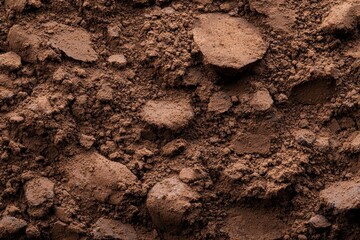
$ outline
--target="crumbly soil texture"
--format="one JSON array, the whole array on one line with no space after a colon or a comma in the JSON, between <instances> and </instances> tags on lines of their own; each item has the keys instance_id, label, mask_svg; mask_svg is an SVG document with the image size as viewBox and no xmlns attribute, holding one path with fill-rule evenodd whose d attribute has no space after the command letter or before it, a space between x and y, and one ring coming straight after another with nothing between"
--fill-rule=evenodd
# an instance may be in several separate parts
<instances>
[{"instance_id":1,"label":"crumbly soil texture","mask_svg":"<svg viewBox=\"0 0 360 240\"><path fill-rule=\"evenodd\" d=\"M356 0L55 0L0 0L0 239L28 239L83 240L91 239L156 240L210 239L217 240L285 240L360 239L360 93L360 3Z\"/></svg>"}]
</instances>

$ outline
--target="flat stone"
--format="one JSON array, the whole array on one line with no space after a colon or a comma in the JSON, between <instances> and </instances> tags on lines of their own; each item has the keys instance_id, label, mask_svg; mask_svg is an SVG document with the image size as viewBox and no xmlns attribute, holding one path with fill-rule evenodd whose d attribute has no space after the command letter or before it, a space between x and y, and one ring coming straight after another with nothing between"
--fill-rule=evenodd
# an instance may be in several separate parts
<instances>
[{"instance_id":1,"label":"flat stone","mask_svg":"<svg viewBox=\"0 0 360 240\"><path fill-rule=\"evenodd\" d=\"M131 225L127 224L123 224L122 222L115 220L103 218L101 218L97 220L97 221L93 226L92 234L94 238L98 240L107 239L129 240L136 240L138 239L137 234L135 230Z\"/></svg>"},{"instance_id":2,"label":"flat stone","mask_svg":"<svg viewBox=\"0 0 360 240\"><path fill-rule=\"evenodd\" d=\"M234 151L238 154L253 153L266 154L270 152L271 142L271 136L262 134L257 134L249 133L247 134L241 134L233 143L233 147Z\"/></svg>"},{"instance_id":3,"label":"flat stone","mask_svg":"<svg viewBox=\"0 0 360 240\"><path fill-rule=\"evenodd\" d=\"M217 92L210 97L210 100L208 104L208 110L209 112L213 112L219 114L226 112L232 107L232 103L231 99L226 93L222 92Z\"/></svg>"},{"instance_id":4,"label":"flat stone","mask_svg":"<svg viewBox=\"0 0 360 240\"><path fill-rule=\"evenodd\" d=\"M111 161L96 152L88 152L86 153L79 154L70 160L65 169L69 180L67 185L71 188L72 194L82 199L84 202L89 201L98 201L118 205L122 203L125 198L125 192L129 189L135 190L139 188L139 183L137 177L124 165L118 162Z\"/></svg>"},{"instance_id":5,"label":"flat stone","mask_svg":"<svg viewBox=\"0 0 360 240\"><path fill-rule=\"evenodd\" d=\"M158 183L149 191L146 205L154 224L161 229L171 232L179 230L184 223L190 224L198 217L198 213L195 209L196 207L195 202L199 200L200 197L198 193L193 190L186 184L181 181L176 177L171 177L166 179L165 179Z\"/></svg>"},{"instance_id":6,"label":"flat stone","mask_svg":"<svg viewBox=\"0 0 360 240\"><path fill-rule=\"evenodd\" d=\"M334 183L330 185L320 192L320 197L324 200L326 204L334 208L339 211L347 211L353 209L358 209L360 206L360 178L355 178L354 180L348 181L342 181Z\"/></svg>"},{"instance_id":7,"label":"flat stone","mask_svg":"<svg viewBox=\"0 0 360 240\"><path fill-rule=\"evenodd\" d=\"M13 52L6 52L8 53L0 54L0 69L6 69L11 71L19 69L21 66L21 57L15 53Z\"/></svg>"},{"instance_id":8,"label":"flat stone","mask_svg":"<svg viewBox=\"0 0 360 240\"><path fill-rule=\"evenodd\" d=\"M157 100L155 101L150 101L145 104L140 115L144 121L148 123L156 126L160 128L164 128L163 127L175 130L185 127L194 116L193 110L190 104L187 100L179 100L175 101L163 100Z\"/></svg>"},{"instance_id":9,"label":"flat stone","mask_svg":"<svg viewBox=\"0 0 360 240\"><path fill-rule=\"evenodd\" d=\"M250 64L262 59L267 49L267 45L263 39L259 30L253 25L243 18L233 18L226 14L204 14L199 16L200 24L193 29L194 42L198 45L204 57L205 63L227 69L227 68L239 70Z\"/></svg>"},{"instance_id":10,"label":"flat stone","mask_svg":"<svg viewBox=\"0 0 360 240\"><path fill-rule=\"evenodd\" d=\"M108 102L112 100L113 98L113 91L112 87L108 84L103 84L97 93L96 98L100 101L104 102Z\"/></svg>"},{"instance_id":11,"label":"flat stone","mask_svg":"<svg viewBox=\"0 0 360 240\"><path fill-rule=\"evenodd\" d=\"M356 1L346 1L334 6L330 11L328 15L324 20L320 27L324 31L332 33L341 31L346 32L351 31L355 29L358 23L360 15L360 3Z\"/></svg>"},{"instance_id":12,"label":"flat stone","mask_svg":"<svg viewBox=\"0 0 360 240\"><path fill-rule=\"evenodd\" d=\"M86 62L93 62L97 60L98 56L97 54L91 45L92 43L90 38L90 34L82 28L75 28L62 24L52 22L47 24L46 27L49 28L53 27L55 33L50 38L49 42L51 46L58 49L62 51L69 57L79 61Z\"/></svg>"},{"instance_id":13,"label":"flat stone","mask_svg":"<svg viewBox=\"0 0 360 240\"><path fill-rule=\"evenodd\" d=\"M40 177L31 180L26 183L24 187L25 197L27 201L28 207L28 212L31 216L36 217L41 217L48 213L49 209L53 206L54 190L54 183L50 180L44 177Z\"/></svg>"},{"instance_id":14,"label":"flat stone","mask_svg":"<svg viewBox=\"0 0 360 240\"><path fill-rule=\"evenodd\" d=\"M161 151L163 156L172 157L179 154L185 150L186 149L187 143L184 139L176 139L168 143L164 146L162 147Z\"/></svg>"},{"instance_id":15,"label":"flat stone","mask_svg":"<svg viewBox=\"0 0 360 240\"><path fill-rule=\"evenodd\" d=\"M0 221L0 238L3 239L12 239L15 235L16 234L23 230L27 226L27 222L21 219L9 216L4 216Z\"/></svg>"}]
</instances>

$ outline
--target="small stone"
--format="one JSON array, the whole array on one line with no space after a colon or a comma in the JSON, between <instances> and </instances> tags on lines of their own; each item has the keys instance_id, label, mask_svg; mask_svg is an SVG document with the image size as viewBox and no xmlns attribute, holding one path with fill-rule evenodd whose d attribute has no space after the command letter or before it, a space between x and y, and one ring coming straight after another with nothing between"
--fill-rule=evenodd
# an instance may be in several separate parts
<instances>
[{"instance_id":1,"label":"small stone","mask_svg":"<svg viewBox=\"0 0 360 240\"><path fill-rule=\"evenodd\" d=\"M9 216L4 216L0 221L0 238L3 239L11 239L14 237L20 232L27 226L27 222L21 219Z\"/></svg>"},{"instance_id":2,"label":"small stone","mask_svg":"<svg viewBox=\"0 0 360 240\"><path fill-rule=\"evenodd\" d=\"M13 52L7 52L9 53L0 54L0 69L6 69L11 71L19 69L21 66L21 57L15 53Z\"/></svg>"},{"instance_id":3,"label":"small stone","mask_svg":"<svg viewBox=\"0 0 360 240\"><path fill-rule=\"evenodd\" d=\"M25 118L19 115L14 115L10 117L9 120L11 123L16 123L18 124L24 122L25 119L23 119Z\"/></svg>"},{"instance_id":4,"label":"small stone","mask_svg":"<svg viewBox=\"0 0 360 240\"><path fill-rule=\"evenodd\" d=\"M163 146L162 150L162 154L163 156L172 157L179 154L185 150L187 145L187 142L183 139L177 139L168 143L164 146Z\"/></svg>"},{"instance_id":5,"label":"small stone","mask_svg":"<svg viewBox=\"0 0 360 240\"><path fill-rule=\"evenodd\" d=\"M5 0L5 8L11 10L15 11L20 13L23 12L26 6L27 2L27 0Z\"/></svg>"},{"instance_id":6,"label":"small stone","mask_svg":"<svg viewBox=\"0 0 360 240\"><path fill-rule=\"evenodd\" d=\"M307 240L308 239L305 235L301 234L298 235L298 240Z\"/></svg>"},{"instance_id":7,"label":"small stone","mask_svg":"<svg viewBox=\"0 0 360 240\"><path fill-rule=\"evenodd\" d=\"M96 139L92 136L87 135L83 134L80 134L80 145L86 149L89 150L93 145Z\"/></svg>"},{"instance_id":8,"label":"small stone","mask_svg":"<svg viewBox=\"0 0 360 240\"><path fill-rule=\"evenodd\" d=\"M90 152L78 154L69 161L66 167L65 171L69 180L67 184L70 188L75 196L81 198L83 202L92 202L96 200L104 203L108 203L116 205L119 205L131 195L139 189L139 183L137 177L124 165L118 162L111 161L96 152ZM130 189L133 191L126 191Z\"/></svg>"},{"instance_id":9,"label":"small stone","mask_svg":"<svg viewBox=\"0 0 360 240\"><path fill-rule=\"evenodd\" d=\"M294 136L297 143L303 145L310 146L314 143L316 139L316 135L311 131L307 129L301 129L294 132Z\"/></svg>"},{"instance_id":10,"label":"small stone","mask_svg":"<svg viewBox=\"0 0 360 240\"><path fill-rule=\"evenodd\" d=\"M120 31L121 31L119 27L120 26L114 25L109 25L107 28L107 34L110 40L112 40L116 38L120 37Z\"/></svg>"},{"instance_id":11,"label":"small stone","mask_svg":"<svg viewBox=\"0 0 360 240\"><path fill-rule=\"evenodd\" d=\"M36 239L40 237L41 235L40 231L39 230L36 226L32 225L29 225L26 229L26 235L28 239Z\"/></svg>"},{"instance_id":12,"label":"small stone","mask_svg":"<svg viewBox=\"0 0 360 240\"><path fill-rule=\"evenodd\" d=\"M259 60L262 59L267 49L267 46L262 37L259 30L253 25L243 18L233 18L226 14L218 14L203 14L199 16L200 23L193 31L194 40L197 45L204 56L205 63L216 66L220 68L240 70L246 66Z\"/></svg>"},{"instance_id":13,"label":"small stone","mask_svg":"<svg viewBox=\"0 0 360 240\"><path fill-rule=\"evenodd\" d=\"M54 72L53 76L53 80L57 82L61 82L63 80L67 78L68 74L66 70L62 67L60 67Z\"/></svg>"},{"instance_id":14,"label":"small stone","mask_svg":"<svg viewBox=\"0 0 360 240\"><path fill-rule=\"evenodd\" d=\"M322 228L326 228L331 226L331 224L324 216L320 215L316 215L311 218L310 218L309 222L313 227L321 229Z\"/></svg>"},{"instance_id":15,"label":"small stone","mask_svg":"<svg viewBox=\"0 0 360 240\"><path fill-rule=\"evenodd\" d=\"M100 101L104 102L108 102L112 100L113 98L113 91L112 87L108 84L103 84L99 90L96 96L96 98Z\"/></svg>"},{"instance_id":16,"label":"small stone","mask_svg":"<svg viewBox=\"0 0 360 240\"><path fill-rule=\"evenodd\" d=\"M226 112L232 107L232 103L231 99L228 95L223 92L219 92L214 94L210 97L210 100L208 106L208 111L210 112L214 112L218 114L220 114Z\"/></svg>"},{"instance_id":17,"label":"small stone","mask_svg":"<svg viewBox=\"0 0 360 240\"><path fill-rule=\"evenodd\" d=\"M181 229L181 226L185 224L190 225L195 221L199 213L196 209L196 203L200 197L198 193L193 190L187 185L181 181L176 177L171 177L166 179L165 179L158 183L149 191L146 205L154 224L159 228L168 232L175 232Z\"/></svg>"},{"instance_id":18,"label":"small stone","mask_svg":"<svg viewBox=\"0 0 360 240\"><path fill-rule=\"evenodd\" d=\"M360 208L360 178L355 178L354 180L348 181L344 181L336 182L327 187L320 192L320 197L330 206L341 212Z\"/></svg>"},{"instance_id":19,"label":"small stone","mask_svg":"<svg viewBox=\"0 0 360 240\"><path fill-rule=\"evenodd\" d=\"M356 153L360 152L360 131L356 131L358 132L353 133L347 140L344 144L343 146L344 150L345 150Z\"/></svg>"},{"instance_id":20,"label":"small stone","mask_svg":"<svg viewBox=\"0 0 360 240\"><path fill-rule=\"evenodd\" d=\"M250 101L250 103L251 107L255 109L257 111L265 111L269 110L272 106L273 104L273 100L271 96L267 90L260 90L253 94L253 95Z\"/></svg>"},{"instance_id":21,"label":"small stone","mask_svg":"<svg viewBox=\"0 0 360 240\"><path fill-rule=\"evenodd\" d=\"M28 205L28 212L31 216L36 217L42 217L48 213L49 209L53 206L54 190L54 183L50 180L44 177L40 177L31 180L26 183L24 187L25 193L25 197L27 201Z\"/></svg>"},{"instance_id":22,"label":"small stone","mask_svg":"<svg viewBox=\"0 0 360 240\"><path fill-rule=\"evenodd\" d=\"M177 130L185 127L194 116L194 114L191 104L186 100L171 101L165 100L159 100L155 101L150 101L146 103L140 115L144 121L148 123L156 126L160 128L166 127L172 130Z\"/></svg>"},{"instance_id":23,"label":"small stone","mask_svg":"<svg viewBox=\"0 0 360 240\"><path fill-rule=\"evenodd\" d=\"M41 40L40 42L40 37L32 33L32 32L33 31L24 29L22 26L18 25L14 25L9 31L8 35L8 39L10 50L18 54L24 61L32 63L34 63L37 61Z\"/></svg>"},{"instance_id":24,"label":"small stone","mask_svg":"<svg viewBox=\"0 0 360 240\"><path fill-rule=\"evenodd\" d=\"M205 177L206 175L206 173L202 170L199 168L184 168L180 171L179 175L179 179L185 183L191 183L199 180Z\"/></svg>"},{"instance_id":25,"label":"small stone","mask_svg":"<svg viewBox=\"0 0 360 240\"><path fill-rule=\"evenodd\" d=\"M113 65L119 68L123 68L127 65L127 61L124 55L122 54L116 54L118 55L113 55L108 58L108 62Z\"/></svg>"},{"instance_id":26,"label":"small stone","mask_svg":"<svg viewBox=\"0 0 360 240\"><path fill-rule=\"evenodd\" d=\"M0 104L3 101L11 99L14 95L13 91L10 90L4 87L0 86Z\"/></svg>"},{"instance_id":27,"label":"small stone","mask_svg":"<svg viewBox=\"0 0 360 240\"><path fill-rule=\"evenodd\" d=\"M101 218L97 220L97 221L93 226L92 234L94 238L95 239L99 240L106 239L133 240L137 240L137 234L135 230L131 225L127 224L123 224L122 222L110 219L102 218Z\"/></svg>"}]
</instances>

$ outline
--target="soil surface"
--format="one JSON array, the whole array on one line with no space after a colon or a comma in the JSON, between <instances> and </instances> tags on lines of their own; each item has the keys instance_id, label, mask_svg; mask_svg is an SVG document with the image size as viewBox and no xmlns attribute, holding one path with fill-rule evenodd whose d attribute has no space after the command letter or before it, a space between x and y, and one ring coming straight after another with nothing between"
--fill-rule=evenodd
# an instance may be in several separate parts
<instances>
[{"instance_id":1,"label":"soil surface","mask_svg":"<svg viewBox=\"0 0 360 240\"><path fill-rule=\"evenodd\" d=\"M291 240L324 239L360 239L360 85L360 3L356 0L240 0L236 1L212 0L0 0L0 239L33 239L76 240L96 239L153 240L212 239L216 240L277 239Z\"/></svg>"}]
</instances>

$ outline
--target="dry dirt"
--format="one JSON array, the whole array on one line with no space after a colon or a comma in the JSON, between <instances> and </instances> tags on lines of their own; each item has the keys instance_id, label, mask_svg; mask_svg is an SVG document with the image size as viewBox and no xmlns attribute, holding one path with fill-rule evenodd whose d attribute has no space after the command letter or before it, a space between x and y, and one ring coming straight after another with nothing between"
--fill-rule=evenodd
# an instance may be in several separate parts
<instances>
[{"instance_id":1,"label":"dry dirt","mask_svg":"<svg viewBox=\"0 0 360 240\"><path fill-rule=\"evenodd\" d=\"M360 239L360 85L360 3L356 0L185 0L0 0L0 239L35 239L74 240L97 239L152 240L212 239L217 240L275 239L314 240Z\"/></svg>"}]
</instances>

